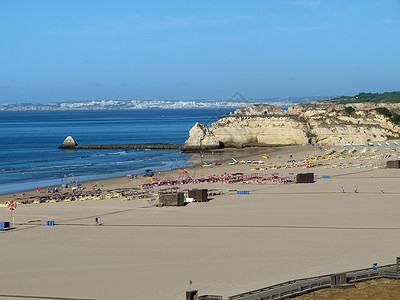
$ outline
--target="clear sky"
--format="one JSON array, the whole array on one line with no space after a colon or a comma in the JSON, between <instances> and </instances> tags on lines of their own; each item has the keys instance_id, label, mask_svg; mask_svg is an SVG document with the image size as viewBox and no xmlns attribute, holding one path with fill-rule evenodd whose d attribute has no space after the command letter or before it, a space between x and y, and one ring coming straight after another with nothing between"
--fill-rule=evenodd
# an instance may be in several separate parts
<instances>
[{"instance_id":1,"label":"clear sky","mask_svg":"<svg viewBox=\"0 0 400 300\"><path fill-rule=\"evenodd\" d=\"M400 0L276 0L232 1L221 0L183 1L63 0L52 1L36 0L0 0L0 103L21 102L45 102L73 100L111 99L227 99L237 91L248 98L260 98L323 95L354 95L360 92L379 92L400 90Z\"/></svg>"}]
</instances>

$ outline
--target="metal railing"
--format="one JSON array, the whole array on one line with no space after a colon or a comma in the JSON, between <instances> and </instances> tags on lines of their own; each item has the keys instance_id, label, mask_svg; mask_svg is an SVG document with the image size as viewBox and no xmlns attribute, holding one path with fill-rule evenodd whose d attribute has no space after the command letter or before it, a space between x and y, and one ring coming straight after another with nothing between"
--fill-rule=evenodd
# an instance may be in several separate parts
<instances>
[{"instance_id":1,"label":"metal railing","mask_svg":"<svg viewBox=\"0 0 400 300\"><path fill-rule=\"evenodd\" d=\"M332 277L336 275L334 274L320 276L300 279L293 280L263 288L243 293L228 297L228 300L250 300L285 299L289 297L294 297L321 289L333 287L332 281ZM345 272L346 282L349 284L357 282L386 277L395 278L400 279L400 264L391 264L377 267L362 269Z\"/></svg>"}]
</instances>

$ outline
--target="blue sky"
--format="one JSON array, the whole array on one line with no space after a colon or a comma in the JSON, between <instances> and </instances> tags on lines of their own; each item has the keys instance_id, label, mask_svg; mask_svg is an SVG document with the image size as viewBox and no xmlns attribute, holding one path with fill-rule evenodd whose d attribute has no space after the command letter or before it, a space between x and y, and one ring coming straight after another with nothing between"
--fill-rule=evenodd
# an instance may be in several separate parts
<instances>
[{"instance_id":1,"label":"blue sky","mask_svg":"<svg viewBox=\"0 0 400 300\"><path fill-rule=\"evenodd\" d=\"M248 98L262 98L319 95L353 95L359 92L379 92L400 90L400 0L333 0L193 1L111 1L94 0L42 1L0 0L0 103L106 99L227 99L237 91Z\"/></svg>"}]
</instances>

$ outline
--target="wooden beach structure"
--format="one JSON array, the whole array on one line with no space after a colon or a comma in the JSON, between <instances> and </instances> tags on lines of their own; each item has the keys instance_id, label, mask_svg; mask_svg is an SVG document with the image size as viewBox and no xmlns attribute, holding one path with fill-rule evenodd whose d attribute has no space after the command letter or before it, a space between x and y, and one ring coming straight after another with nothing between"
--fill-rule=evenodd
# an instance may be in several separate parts
<instances>
[{"instance_id":1,"label":"wooden beach structure","mask_svg":"<svg viewBox=\"0 0 400 300\"><path fill-rule=\"evenodd\" d=\"M176 193L170 193L160 194L160 204L163 206L184 206L185 201L185 197L183 192L178 192Z\"/></svg>"},{"instance_id":2,"label":"wooden beach structure","mask_svg":"<svg viewBox=\"0 0 400 300\"><path fill-rule=\"evenodd\" d=\"M314 181L314 173L298 173L296 177L296 183L313 183Z\"/></svg>"},{"instance_id":3,"label":"wooden beach structure","mask_svg":"<svg viewBox=\"0 0 400 300\"><path fill-rule=\"evenodd\" d=\"M193 198L196 202L207 202L208 200L208 190L206 189L192 189L188 191L188 196L189 198Z\"/></svg>"},{"instance_id":4,"label":"wooden beach structure","mask_svg":"<svg viewBox=\"0 0 400 300\"><path fill-rule=\"evenodd\" d=\"M390 160L392 161L387 161L387 165L386 163L387 168L391 168L398 169L400 168L400 160Z\"/></svg>"}]
</instances>

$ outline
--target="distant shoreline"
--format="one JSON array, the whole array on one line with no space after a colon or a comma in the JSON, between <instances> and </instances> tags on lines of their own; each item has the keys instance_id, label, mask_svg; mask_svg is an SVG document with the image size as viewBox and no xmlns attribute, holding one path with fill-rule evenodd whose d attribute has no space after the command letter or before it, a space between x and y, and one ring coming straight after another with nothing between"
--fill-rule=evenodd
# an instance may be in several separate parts
<instances>
[{"instance_id":1,"label":"distant shoreline","mask_svg":"<svg viewBox=\"0 0 400 300\"><path fill-rule=\"evenodd\" d=\"M148 109L233 109L253 104L263 103L278 106L285 106L294 104L305 103L317 100L324 100L332 98L332 96L316 96L294 97L280 97L261 99L247 99L237 93L229 99L202 99L180 100L82 100L64 101L47 103L14 103L0 104L0 111L56 111L79 110L125 110Z\"/></svg>"}]
</instances>

